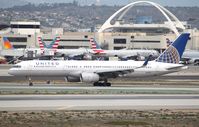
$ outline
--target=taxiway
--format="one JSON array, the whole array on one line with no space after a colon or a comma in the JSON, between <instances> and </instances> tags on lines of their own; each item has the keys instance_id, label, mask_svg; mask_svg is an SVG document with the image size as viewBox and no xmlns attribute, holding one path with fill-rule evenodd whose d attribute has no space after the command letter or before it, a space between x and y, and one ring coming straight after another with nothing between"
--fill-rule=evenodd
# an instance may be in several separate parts
<instances>
[{"instance_id":1,"label":"taxiway","mask_svg":"<svg viewBox=\"0 0 199 127\"><path fill-rule=\"evenodd\" d=\"M162 109L199 109L199 95L164 95L153 95L149 94L151 95L2 95L0 98L0 110L3 111L25 111L32 110L30 111L41 110L134 110L147 110L151 109L155 110Z\"/></svg>"}]
</instances>

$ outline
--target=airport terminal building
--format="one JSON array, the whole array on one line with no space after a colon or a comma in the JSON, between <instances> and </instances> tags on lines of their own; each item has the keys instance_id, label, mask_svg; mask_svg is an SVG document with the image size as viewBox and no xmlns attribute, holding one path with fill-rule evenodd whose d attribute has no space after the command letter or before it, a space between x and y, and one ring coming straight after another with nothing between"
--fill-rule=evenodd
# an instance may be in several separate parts
<instances>
[{"instance_id":1,"label":"airport terminal building","mask_svg":"<svg viewBox=\"0 0 199 127\"><path fill-rule=\"evenodd\" d=\"M10 21L10 27L6 29L2 29L0 32L0 39L1 43L0 46L0 50L4 50L3 41L3 37L7 37L9 41L13 44L14 48L32 48L39 47L38 41L38 37L42 37L45 42L50 43L55 36L60 36L60 43L58 48L63 49L74 49L82 47L90 48L89 42L90 38L95 38L97 42L101 44L102 48L107 49L113 49L117 50L126 48L131 49L154 49L160 52L164 51L167 47L167 40L174 41L179 34L183 32L191 32L191 37L186 48L194 50L199 50L199 31L196 29L191 29L189 25L185 22L180 21L168 10L161 6L157 4L152 2L141 1L137 2L131 3L122 8L115 13L101 26L96 28L96 31L92 32L67 32L63 31L63 28L53 28L50 30L41 29L41 25L40 22L34 21ZM157 8L163 15L168 20L160 23L153 23L150 16L145 16L137 17L135 22L128 23L123 20L124 15L133 7L137 4L143 4L141 3L149 4Z\"/></svg>"}]
</instances>

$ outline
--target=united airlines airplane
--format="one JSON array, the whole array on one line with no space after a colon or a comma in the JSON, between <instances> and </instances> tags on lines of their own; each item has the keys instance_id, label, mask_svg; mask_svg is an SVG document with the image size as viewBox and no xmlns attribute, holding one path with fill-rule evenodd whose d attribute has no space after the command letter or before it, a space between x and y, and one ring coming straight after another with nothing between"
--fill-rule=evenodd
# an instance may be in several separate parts
<instances>
[{"instance_id":1,"label":"united airlines airplane","mask_svg":"<svg viewBox=\"0 0 199 127\"><path fill-rule=\"evenodd\" d=\"M65 77L70 82L84 82L93 83L94 86L112 86L107 80L110 78L127 77L141 77L158 76L182 70L187 68L187 67L179 63L181 57L183 53L190 35L189 33L183 33L154 61L150 61L146 60L145 62L141 61L62 61L64 60L56 61L42 61L36 60L28 61L24 61L15 65L10 69L8 73L15 76L25 76L29 77L38 76L61 76ZM32 85L31 79L29 85Z\"/></svg>"}]
</instances>

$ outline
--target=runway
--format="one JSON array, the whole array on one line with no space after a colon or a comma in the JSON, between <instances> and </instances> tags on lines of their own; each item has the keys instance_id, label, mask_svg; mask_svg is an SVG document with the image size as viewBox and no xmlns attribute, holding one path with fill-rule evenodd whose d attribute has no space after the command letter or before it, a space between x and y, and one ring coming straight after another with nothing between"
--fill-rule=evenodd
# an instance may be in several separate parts
<instances>
[{"instance_id":1,"label":"runway","mask_svg":"<svg viewBox=\"0 0 199 127\"><path fill-rule=\"evenodd\" d=\"M117 84L117 86L107 87L94 87L90 85L86 84L70 84L66 85L60 84L52 85L42 84L38 84L34 86L27 86L27 84L7 83L0 83L0 92L2 95L29 94L78 94L127 94L199 94L199 86L191 85L142 85L131 85Z\"/></svg>"},{"instance_id":2,"label":"runway","mask_svg":"<svg viewBox=\"0 0 199 127\"><path fill-rule=\"evenodd\" d=\"M3 111L27 111L32 110L30 111L45 110L134 110L148 110L155 109L153 110L164 109L199 109L199 94L193 94L189 95L185 94L179 95L167 95L139 94L137 95L4 95L0 96L0 110Z\"/></svg>"}]
</instances>

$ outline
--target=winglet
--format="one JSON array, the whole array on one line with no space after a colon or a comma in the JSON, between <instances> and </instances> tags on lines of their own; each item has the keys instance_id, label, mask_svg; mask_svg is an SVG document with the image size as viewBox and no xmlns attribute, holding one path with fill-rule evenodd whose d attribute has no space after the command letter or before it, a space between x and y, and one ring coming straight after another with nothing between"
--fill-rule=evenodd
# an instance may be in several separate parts
<instances>
[{"instance_id":1,"label":"winglet","mask_svg":"<svg viewBox=\"0 0 199 127\"><path fill-rule=\"evenodd\" d=\"M147 59L145 61L143 65L143 66L147 66L148 63L152 56L153 55L149 55Z\"/></svg>"}]
</instances>

